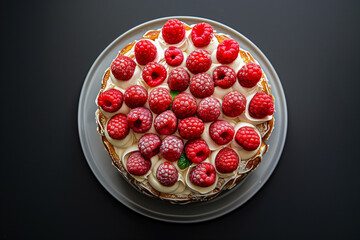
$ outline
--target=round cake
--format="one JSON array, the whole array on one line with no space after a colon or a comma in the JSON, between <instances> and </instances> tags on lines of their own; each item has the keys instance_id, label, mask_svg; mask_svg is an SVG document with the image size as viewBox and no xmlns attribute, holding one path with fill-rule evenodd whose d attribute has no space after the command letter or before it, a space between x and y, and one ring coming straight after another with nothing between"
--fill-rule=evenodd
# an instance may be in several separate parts
<instances>
[{"instance_id":1,"label":"round cake","mask_svg":"<svg viewBox=\"0 0 360 240\"><path fill-rule=\"evenodd\" d=\"M113 164L130 183L145 194L175 203L187 203L212 199L224 190L231 189L242 179L256 169L269 147L265 142L269 138L274 126L274 99L270 92L270 85L258 62L230 36L217 32L210 24L202 22L190 26L176 19L171 19L166 22L161 29L145 32L142 38L129 44L121 49L103 76L99 93L96 99L98 109L95 114L101 140L111 157Z\"/></svg>"}]
</instances>

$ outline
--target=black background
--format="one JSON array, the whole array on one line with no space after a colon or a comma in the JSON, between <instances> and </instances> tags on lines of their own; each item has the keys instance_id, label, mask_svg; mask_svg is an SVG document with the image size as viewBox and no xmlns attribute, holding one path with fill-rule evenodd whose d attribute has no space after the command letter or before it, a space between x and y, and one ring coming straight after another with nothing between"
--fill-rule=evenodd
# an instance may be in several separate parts
<instances>
[{"instance_id":1,"label":"black background","mask_svg":"<svg viewBox=\"0 0 360 240\"><path fill-rule=\"evenodd\" d=\"M246 238L263 239L268 238L289 239L351 239L360 238L358 219L360 215L359 175L359 116L360 36L359 32L360 12L359 1L200 1L153 1L144 2L132 1L29 1L25 2L9 1L1 3L1 22L5 30L2 34L2 88L1 138L1 201L0 238L7 239L33 238L42 239L90 238L115 239L130 237L144 238L152 235L158 238L176 239L197 238L218 239L225 236L240 239ZM196 224L173 224L156 221L137 214L114 199L97 181L87 164L80 146L77 127L77 110L79 97L84 78L95 59L108 44L128 29L151 19L174 15L186 15L204 17L219 21L241 32L257 45L271 61L281 80L286 94L289 113L289 125L286 144L278 166L269 180L259 192L243 206L218 219Z\"/></svg>"}]
</instances>

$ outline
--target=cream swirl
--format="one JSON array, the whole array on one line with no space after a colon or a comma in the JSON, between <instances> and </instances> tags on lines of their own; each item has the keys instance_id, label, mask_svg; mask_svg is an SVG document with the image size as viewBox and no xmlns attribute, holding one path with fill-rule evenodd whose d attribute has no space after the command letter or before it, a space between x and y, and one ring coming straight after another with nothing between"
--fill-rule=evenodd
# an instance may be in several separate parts
<instances>
[{"instance_id":1,"label":"cream swirl","mask_svg":"<svg viewBox=\"0 0 360 240\"><path fill-rule=\"evenodd\" d=\"M161 29L158 38L154 41L157 42L158 42L160 46L164 49L169 48L167 47L173 46L178 48L183 51L183 52L187 50L189 44L189 40L188 39L191 32L191 30L186 31L183 40L176 44L170 44L165 41L162 34L162 33Z\"/></svg>"},{"instance_id":2,"label":"cream swirl","mask_svg":"<svg viewBox=\"0 0 360 240\"><path fill-rule=\"evenodd\" d=\"M189 44L187 51L189 54L195 50L200 49L206 50L209 54L212 54L217 48L219 44L218 40L217 39L214 35L210 42L207 46L199 48L195 47L193 42L191 38L191 34L189 34L188 40ZM190 32L190 30L188 31Z\"/></svg>"}]
</instances>

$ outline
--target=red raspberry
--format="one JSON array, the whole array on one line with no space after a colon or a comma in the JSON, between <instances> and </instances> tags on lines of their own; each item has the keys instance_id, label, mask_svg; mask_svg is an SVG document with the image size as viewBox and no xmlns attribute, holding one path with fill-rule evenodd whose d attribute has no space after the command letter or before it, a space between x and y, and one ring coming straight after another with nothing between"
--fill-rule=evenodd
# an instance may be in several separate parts
<instances>
[{"instance_id":1,"label":"red raspberry","mask_svg":"<svg viewBox=\"0 0 360 240\"><path fill-rule=\"evenodd\" d=\"M131 108L134 108L142 106L146 103L148 96L148 94L145 88L139 85L134 85L132 86L131 86L127 89L126 90L124 94L124 100L127 106Z\"/></svg>"},{"instance_id":2,"label":"red raspberry","mask_svg":"<svg viewBox=\"0 0 360 240\"><path fill-rule=\"evenodd\" d=\"M213 165L209 163L201 163L192 169L189 176L190 181L195 185L201 187L206 187L210 186L215 183L216 177L216 173L215 169Z\"/></svg>"},{"instance_id":3,"label":"red raspberry","mask_svg":"<svg viewBox=\"0 0 360 240\"><path fill-rule=\"evenodd\" d=\"M251 88L255 86L259 81L261 79L262 73L261 67L258 64L254 63L249 63L245 65L238 71L237 75L238 79L238 80L241 86L248 88Z\"/></svg>"},{"instance_id":4,"label":"red raspberry","mask_svg":"<svg viewBox=\"0 0 360 240\"><path fill-rule=\"evenodd\" d=\"M235 71L231 68L227 66L218 66L213 72L213 78L215 85L215 86L219 86L221 88L226 89L231 87L236 81L236 75Z\"/></svg>"},{"instance_id":5,"label":"red raspberry","mask_svg":"<svg viewBox=\"0 0 360 240\"><path fill-rule=\"evenodd\" d=\"M235 132L233 126L229 123L225 121L221 120L220 120L211 124L209 129L209 133L211 138L216 144L220 145L224 145L228 143L233 139Z\"/></svg>"},{"instance_id":6,"label":"red raspberry","mask_svg":"<svg viewBox=\"0 0 360 240\"><path fill-rule=\"evenodd\" d=\"M180 94L176 96L173 100L172 107L172 111L175 113L176 117L181 119L184 118L192 116L196 113L196 107L197 109L196 101L194 97L187 93L180 93Z\"/></svg>"},{"instance_id":7,"label":"red raspberry","mask_svg":"<svg viewBox=\"0 0 360 240\"><path fill-rule=\"evenodd\" d=\"M158 63L154 62L147 63L143 70L142 76L144 80L150 87L154 87L159 85L165 80L167 76L167 72L164 66Z\"/></svg>"},{"instance_id":8,"label":"red raspberry","mask_svg":"<svg viewBox=\"0 0 360 240\"><path fill-rule=\"evenodd\" d=\"M152 157L158 154L160 149L161 141L161 139L156 134L148 133L147 133L140 138L138 142L138 147L142 155L150 159Z\"/></svg>"},{"instance_id":9,"label":"red raspberry","mask_svg":"<svg viewBox=\"0 0 360 240\"><path fill-rule=\"evenodd\" d=\"M274 102L271 96L263 92L262 92L255 94L255 95L250 102L249 107L249 113L251 117L260 119L265 117L274 113Z\"/></svg>"},{"instance_id":10,"label":"red raspberry","mask_svg":"<svg viewBox=\"0 0 360 240\"><path fill-rule=\"evenodd\" d=\"M147 108L143 107L137 107L139 108L135 108L130 111L127 117L128 124L129 126L134 132L139 133L143 133L147 131L151 128L152 122L152 113Z\"/></svg>"},{"instance_id":11,"label":"red raspberry","mask_svg":"<svg viewBox=\"0 0 360 240\"><path fill-rule=\"evenodd\" d=\"M147 40L141 40L135 44L135 57L137 61L140 65L145 65L150 62L154 61L157 55L157 51L156 47L151 41Z\"/></svg>"},{"instance_id":12,"label":"red raspberry","mask_svg":"<svg viewBox=\"0 0 360 240\"><path fill-rule=\"evenodd\" d=\"M225 147L219 151L215 159L215 165L217 170L221 173L230 173L234 171L238 168L239 162L239 157L237 153L232 149L228 147Z\"/></svg>"},{"instance_id":13,"label":"red raspberry","mask_svg":"<svg viewBox=\"0 0 360 240\"><path fill-rule=\"evenodd\" d=\"M203 99L202 99L199 104L197 110L197 116L202 120L205 122L211 122L217 120L220 115L221 111L221 105L218 99L217 99L213 97L207 97Z\"/></svg>"},{"instance_id":14,"label":"red raspberry","mask_svg":"<svg viewBox=\"0 0 360 240\"><path fill-rule=\"evenodd\" d=\"M185 91L189 85L190 80L190 76L188 72L182 67L176 67L178 68L174 68L170 73L168 79L168 85L171 90L176 91Z\"/></svg>"},{"instance_id":15,"label":"red raspberry","mask_svg":"<svg viewBox=\"0 0 360 240\"><path fill-rule=\"evenodd\" d=\"M177 66L181 64L184 58L183 56L183 52L178 48L173 46L171 46L167 49L166 49L164 54L165 56L166 63L170 65L171 66Z\"/></svg>"},{"instance_id":16,"label":"red raspberry","mask_svg":"<svg viewBox=\"0 0 360 240\"><path fill-rule=\"evenodd\" d=\"M198 138L200 137L204 130L204 125L202 120L198 118L194 117L190 117L188 118L182 119L179 123L178 129L179 131L180 136L185 139L193 139Z\"/></svg>"},{"instance_id":17,"label":"red raspberry","mask_svg":"<svg viewBox=\"0 0 360 240\"><path fill-rule=\"evenodd\" d=\"M251 151L255 150L259 147L260 143L260 137L256 131L253 128L249 127L241 127L237 132L235 138L236 142L247 151Z\"/></svg>"},{"instance_id":18,"label":"red raspberry","mask_svg":"<svg viewBox=\"0 0 360 240\"><path fill-rule=\"evenodd\" d=\"M224 113L224 114L230 117L236 117L238 116L245 110L246 106L246 98L240 93L236 91L234 91L225 95L224 99L223 97L222 109Z\"/></svg>"},{"instance_id":19,"label":"red raspberry","mask_svg":"<svg viewBox=\"0 0 360 240\"><path fill-rule=\"evenodd\" d=\"M210 54L205 50L201 49L196 49L198 50L193 51L188 57L186 61L186 66L189 70L191 73L195 74L203 72L205 72L210 69L212 62Z\"/></svg>"},{"instance_id":20,"label":"red raspberry","mask_svg":"<svg viewBox=\"0 0 360 240\"><path fill-rule=\"evenodd\" d=\"M184 39L185 35L185 28L184 26L179 20L175 19L169 19L164 25L162 29L162 34L164 41L170 44L176 44L180 42Z\"/></svg>"},{"instance_id":21,"label":"red raspberry","mask_svg":"<svg viewBox=\"0 0 360 240\"><path fill-rule=\"evenodd\" d=\"M198 98L202 98L207 97L213 94L214 92L214 82L211 77L208 73L199 73L192 77L191 81L190 82L190 90L193 95Z\"/></svg>"},{"instance_id":22,"label":"red raspberry","mask_svg":"<svg viewBox=\"0 0 360 240\"><path fill-rule=\"evenodd\" d=\"M171 135L169 135L164 138L161 145L160 150L161 155L167 160L173 162L179 159L183 151L184 147L183 141L181 138Z\"/></svg>"},{"instance_id":23,"label":"red raspberry","mask_svg":"<svg viewBox=\"0 0 360 240\"><path fill-rule=\"evenodd\" d=\"M123 101L123 95L121 91L114 89L110 89L100 94L98 98L98 104L104 111L109 112L114 112L120 109L122 105Z\"/></svg>"},{"instance_id":24,"label":"red raspberry","mask_svg":"<svg viewBox=\"0 0 360 240\"><path fill-rule=\"evenodd\" d=\"M218 61L223 64L229 64L233 62L238 56L239 52L239 45L235 40L231 39L227 39L218 45L217 50L216 56Z\"/></svg>"},{"instance_id":25,"label":"red raspberry","mask_svg":"<svg viewBox=\"0 0 360 240\"><path fill-rule=\"evenodd\" d=\"M151 166L151 162L150 160L143 157L139 151L134 151L136 152L131 153L127 160L127 165L126 163L127 170L130 174L138 176L141 176L145 174L149 171Z\"/></svg>"},{"instance_id":26,"label":"red raspberry","mask_svg":"<svg viewBox=\"0 0 360 240\"><path fill-rule=\"evenodd\" d=\"M168 110L168 111L163 112L156 117L154 123L155 128L158 133L162 135L169 135L175 133L177 126L177 119L175 115L172 111Z\"/></svg>"},{"instance_id":27,"label":"red raspberry","mask_svg":"<svg viewBox=\"0 0 360 240\"><path fill-rule=\"evenodd\" d=\"M112 62L111 67L111 71L114 76L116 79L125 81L130 79L133 75L136 67L136 63L130 58L126 56L119 56Z\"/></svg>"},{"instance_id":28,"label":"red raspberry","mask_svg":"<svg viewBox=\"0 0 360 240\"><path fill-rule=\"evenodd\" d=\"M197 23L193 28L191 32L191 36L192 42L193 42L195 47L199 47L198 48L207 46L210 42L213 37L213 29L211 25L207 23Z\"/></svg>"},{"instance_id":29,"label":"red raspberry","mask_svg":"<svg viewBox=\"0 0 360 240\"><path fill-rule=\"evenodd\" d=\"M107 131L109 136L114 139L119 139L117 140L123 139L128 135L129 131L129 129L126 115L121 113L115 115L108 121L107 126Z\"/></svg>"},{"instance_id":30,"label":"red raspberry","mask_svg":"<svg viewBox=\"0 0 360 240\"><path fill-rule=\"evenodd\" d=\"M150 108L154 113L159 114L164 111L168 109L171 103L172 99L172 97L170 93L167 89L160 87L152 90L149 95L149 104Z\"/></svg>"},{"instance_id":31,"label":"red raspberry","mask_svg":"<svg viewBox=\"0 0 360 240\"><path fill-rule=\"evenodd\" d=\"M156 173L156 177L160 183L161 184L168 187L172 186L177 182L178 178L178 172L175 166L171 163L167 162L162 162L164 163L160 164L158 168Z\"/></svg>"},{"instance_id":32,"label":"red raspberry","mask_svg":"<svg viewBox=\"0 0 360 240\"><path fill-rule=\"evenodd\" d=\"M194 139L187 142L185 148L185 153L189 160L195 163L199 163L203 161L207 158L208 158L210 154L210 150L207 144L204 140L200 139Z\"/></svg>"}]
</instances>

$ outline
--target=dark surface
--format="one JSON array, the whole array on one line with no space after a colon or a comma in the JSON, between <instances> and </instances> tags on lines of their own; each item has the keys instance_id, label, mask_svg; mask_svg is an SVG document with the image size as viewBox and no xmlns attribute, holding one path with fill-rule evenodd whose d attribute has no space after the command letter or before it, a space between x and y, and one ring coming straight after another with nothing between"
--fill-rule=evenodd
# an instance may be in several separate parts
<instances>
[{"instance_id":1,"label":"dark surface","mask_svg":"<svg viewBox=\"0 0 360 240\"><path fill-rule=\"evenodd\" d=\"M2 115L2 135L0 170L1 203L0 238L7 239L33 238L42 239L88 238L115 239L133 236L144 238L150 234L171 239L197 238L218 239L225 234L230 238L249 238L262 239L273 237L280 239L296 239L313 238L319 239L360 238L357 221L360 214L359 175L359 112L360 38L359 28L360 14L360 4L356 1L315 1L292 3L285 1L267 2L209 1L205 4L198 1L180 1L176 3L152 1L141 3L135 1L63 2L10 2L1 4L1 19L5 26L5 32L2 36L5 65L1 98L4 108ZM155 18L173 15L190 15L208 18L219 21L241 32L257 45L271 61L282 82L287 99L289 114L289 125L286 145L279 163L271 178L257 194L243 206L218 219L203 223L183 225L164 223L144 217L132 211L114 199L97 181L87 164L82 152L78 137L77 116L78 99L83 81L94 60L108 44L125 31L141 23Z\"/></svg>"}]
</instances>

